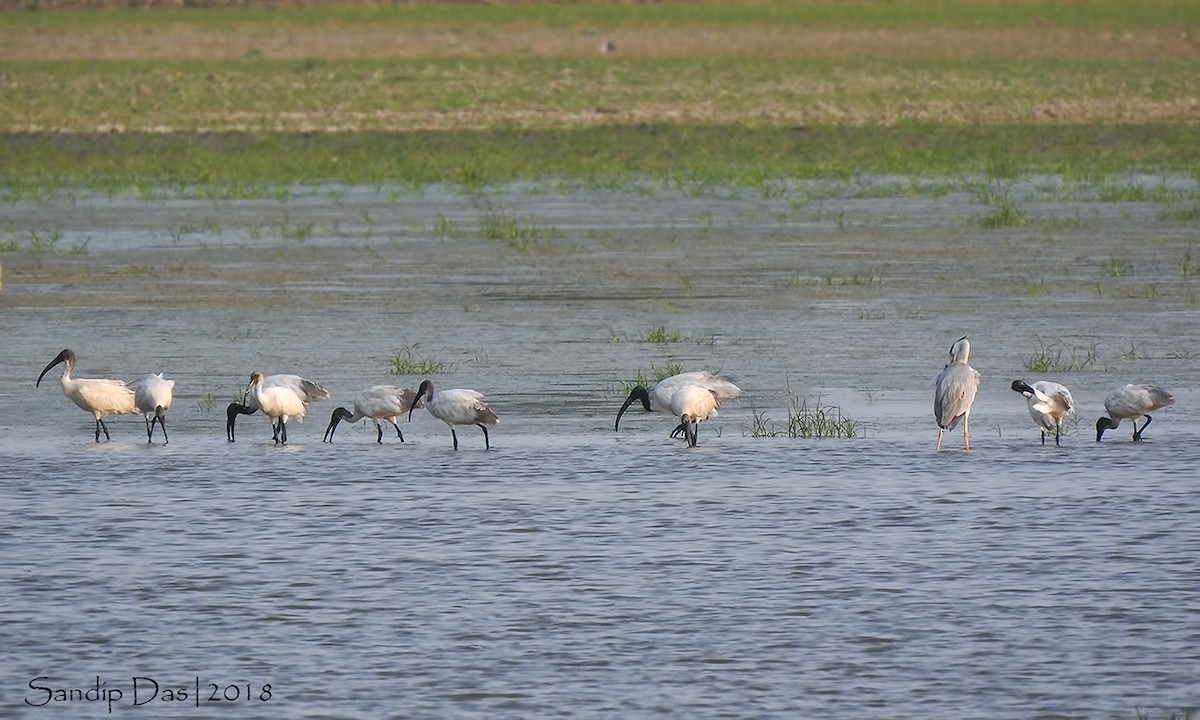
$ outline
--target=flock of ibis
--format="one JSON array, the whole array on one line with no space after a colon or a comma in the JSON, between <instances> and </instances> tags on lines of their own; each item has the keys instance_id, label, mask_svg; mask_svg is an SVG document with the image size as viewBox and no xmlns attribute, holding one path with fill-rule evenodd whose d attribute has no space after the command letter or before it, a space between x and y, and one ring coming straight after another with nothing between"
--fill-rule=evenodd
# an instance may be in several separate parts
<instances>
[{"instance_id":1,"label":"flock of ibis","mask_svg":"<svg viewBox=\"0 0 1200 720\"><path fill-rule=\"evenodd\" d=\"M477 426L483 433L485 449L490 449L489 428L498 424L498 415L485 401L482 393L469 389L436 390L431 380L423 380L417 390L388 385L369 386L353 398L353 410L338 406L333 412L322 440L332 442L338 423L371 419L377 430L377 443L383 443L383 422L393 426L401 443L405 439L396 419L404 417L410 422L414 410L423 408L449 427L455 451L459 446L456 427ZM58 364L64 365L61 380L62 394L95 418L95 441L110 437L104 416L139 413L145 417L148 441L152 443L155 423L161 428L164 444L169 442L165 420L172 401L174 382L154 373L132 383L109 379L75 378L76 354L65 348L40 372L35 387ZM648 412L662 413L679 420L669 437L682 437L689 447L697 446L699 423L717 414L721 403L739 398L743 391L729 379L704 371L682 373L660 380L652 388L636 385L618 411L613 431L619 431L620 419L636 401ZM329 392L312 380L291 374L266 375L257 370L251 374L241 403L231 403L227 409L227 440L234 443L236 417L261 412L271 421L274 443L287 445L287 420L305 417L310 403L331 398ZM944 432L962 424L965 449L970 450L969 418L981 381L981 374L969 365L970 343L965 335L950 346L950 361L934 379L934 415L938 428L936 450L940 450ZM1175 403L1173 397L1162 388L1145 384L1127 384L1113 391L1103 400L1107 413L1096 421L1096 441L1124 420L1132 421L1134 441L1141 441L1152 412ZM1069 389L1056 382L1013 380L1011 388L1026 398L1030 417L1040 429L1043 446L1049 432L1060 445L1064 419L1076 409Z\"/></svg>"}]
</instances>

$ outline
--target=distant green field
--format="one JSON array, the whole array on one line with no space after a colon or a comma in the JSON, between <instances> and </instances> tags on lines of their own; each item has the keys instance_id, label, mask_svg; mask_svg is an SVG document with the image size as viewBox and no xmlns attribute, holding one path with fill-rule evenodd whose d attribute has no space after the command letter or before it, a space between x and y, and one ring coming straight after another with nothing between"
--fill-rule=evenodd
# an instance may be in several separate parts
<instances>
[{"instance_id":1,"label":"distant green field","mask_svg":"<svg viewBox=\"0 0 1200 720\"><path fill-rule=\"evenodd\" d=\"M1200 12L1191 1L946 2L925 0L846 2L711 1L451 4L0 11L0 184L18 193L67 185L115 188L162 183L460 183L468 186L519 179L575 179L607 183L631 176L747 185L769 178L840 176L862 172L913 175L1058 173L1087 179L1134 170L1200 176L1195 107L1200 93Z\"/></svg>"}]
</instances>

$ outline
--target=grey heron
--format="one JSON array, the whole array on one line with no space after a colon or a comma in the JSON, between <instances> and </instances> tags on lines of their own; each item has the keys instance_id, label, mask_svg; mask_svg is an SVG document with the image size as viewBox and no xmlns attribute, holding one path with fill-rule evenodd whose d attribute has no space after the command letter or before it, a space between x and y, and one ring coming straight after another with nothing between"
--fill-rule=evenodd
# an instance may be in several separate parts
<instances>
[{"instance_id":1,"label":"grey heron","mask_svg":"<svg viewBox=\"0 0 1200 720\"><path fill-rule=\"evenodd\" d=\"M936 449L940 450L943 432L955 428L961 420L963 424L964 447L969 451L969 417L981 380L980 374L968 364L971 345L965 335L952 345L949 352L951 361L934 379L934 415L939 428Z\"/></svg>"}]
</instances>

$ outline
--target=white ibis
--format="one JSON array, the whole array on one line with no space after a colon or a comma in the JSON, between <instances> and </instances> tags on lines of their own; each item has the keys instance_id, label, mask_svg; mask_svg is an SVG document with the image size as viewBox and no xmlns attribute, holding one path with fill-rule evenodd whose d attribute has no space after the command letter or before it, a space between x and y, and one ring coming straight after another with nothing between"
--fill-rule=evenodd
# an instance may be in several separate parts
<instances>
[{"instance_id":1,"label":"white ibis","mask_svg":"<svg viewBox=\"0 0 1200 720\"><path fill-rule=\"evenodd\" d=\"M1143 433L1152 420L1150 412L1173 404L1175 400L1171 394L1161 388L1147 384L1127 384L1109 394L1104 401L1108 416L1101 416L1096 423L1096 441L1100 442L1103 434L1106 430L1116 428L1123 419L1130 419L1133 425L1133 441L1141 441ZM1136 421L1144 415L1145 423L1139 428Z\"/></svg>"},{"instance_id":2,"label":"white ibis","mask_svg":"<svg viewBox=\"0 0 1200 720\"><path fill-rule=\"evenodd\" d=\"M277 444L287 444L286 422L293 417L302 418L306 415L308 402L301 394L290 388L277 385L265 386L263 373L259 370L252 373L246 389L248 399L273 421L274 439Z\"/></svg>"},{"instance_id":3,"label":"white ibis","mask_svg":"<svg viewBox=\"0 0 1200 720\"><path fill-rule=\"evenodd\" d=\"M1031 417L1041 430L1041 444L1045 445L1047 432L1054 432L1055 445L1059 445L1063 421L1074 409L1074 401L1068 388L1058 383L1047 381L1036 382L1031 385L1022 380L1014 380L1011 385L1012 390L1022 394L1027 400L1028 408Z\"/></svg>"},{"instance_id":4,"label":"white ibis","mask_svg":"<svg viewBox=\"0 0 1200 720\"><path fill-rule=\"evenodd\" d=\"M95 434L95 441L99 442L100 434L103 430L106 440L111 439L102 418L107 415L134 414L138 412L134 391L123 381L108 379L73 378L72 374L76 365L76 355L71 349L65 349L43 369L34 387L40 386L40 381L52 368L61 363L65 364L61 379L62 393L79 407L93 415L96 423Z\"/></svg>"},{"instance_id":5,"label":"white ibis","mask_svg":"<svg viewBox=\"0 0 1200 720\"><path fill-rule=\"evenodd\" d=\"M647 412L659 412L679 418L680 424L671 432L671 437L677 437L681 432L689 447L695 447L698 441L698 423L717 414L718 408L722 402L738 398L741 394L741 389L728 379L717 376L707 371L695 371L671 376L656 383L652 392L640 385L634 387L619 411L614 426L614 431L619 431L619 422L625 411L636 401L640 401Z\"/></svg>"},{"instance_id":6,"label":"white ibis","mask_svg":"<svg viewBox=\"0 0 1200 720\"><path fill-rule=\"evenodd\" d=\"M968 364L970 348L966 335L958 340L951 346L950 353L951 362L934 378L934 414L939 429L936 450L940 450L943 432L955 428L961 419L963 426L964 446L969 451L969 415L981 381L981 375Z\"/></svg>"},{"instance_id":7,"label":"white ibis","mask_svg":"<svg viewBox=\"0 0 1200 720\"><path fill-rule=\"evenodd\" d=\"M331 443L337 426L340 421L353 423L365 418L371 419L377 430L377 442L382 444L383 431L381 421L389 423L395 428L400 441L405 442L402 433L396 422L396 418L403 416L416 404L416 393L410 388L402 388L394 386L380 385L367 388L358 393L353 400L354 413L343 407L336 408L332 413L330 422L326 430L324 441Z\"/></svg>"},{"instance_id":8,"label":"white ibis","mask_svg":"<svg viewBox=\"0 0 1200 720\"><path fill-rule=\"evenodd\" d=\"M152 374L132 384L135 395L135 401L138 411L144 415L147 427L148 442L152 442L153 425L157 422L161 428L164 438L164 444L168 444L169 440L165 425L165 415L172 402L175 380L165 380L162 373Z\"/></svg>"},{"instance_id":9,"label":"white ibis","mask_svg":"<svg viewBox=\"0 0 1200 720\"><path fill-rule=\"evenodd\" d=\"M424 399L426 409L436 418L446 423L451 428L454 450L459 449L455 426L466 426L475 425L481 429L485 438L485 448L490 449L488 427L498 424L498 416L483 400L483 394L475 390L467 389L452 389L435 392L432 380L423 380L416 393L416 402ZM412 412L417 405L415 401L408 411L408 418L411 422Z\"/></svg>"},{"instance_id":10,"label":"white ibis","mask_svg":"<svg viewBox=\"0 0 1200 720\"><path fill-rule=\"evenodd\" d=\"M289 374L276 374L264 377L263 384L264 388L279 387L289 389L309 403L320 400L329 399L330 395L324 388L317 383L297 375ZM227 407L227 442L235 442L235 422L238 415L242 414L249 415L261 410L252 396L247 395L243 398L246 404L232 403ZM278 440L278 432L273 421L272 426L274 433L274 439Z\"/></svg>"}]
</instances>

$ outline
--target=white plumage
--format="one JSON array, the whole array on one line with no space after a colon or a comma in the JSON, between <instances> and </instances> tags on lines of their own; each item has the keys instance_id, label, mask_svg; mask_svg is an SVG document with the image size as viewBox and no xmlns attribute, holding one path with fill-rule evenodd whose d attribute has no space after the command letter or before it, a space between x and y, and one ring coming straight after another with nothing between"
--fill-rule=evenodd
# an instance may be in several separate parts
<instances>
[{"instance_id":1,"label":"white plumage","mask_svg":"<svg viewBox=\"0 0 1200 720\"><path fill-rule=\"evenodd\" d=\"M147 428L148 442L152 442L152 435L155 422L160 425L164 438L164 444L170 443L165 426L165 415L172 403L175 381L165 379L162 373L152 374L132 384L137 410L143 414L146 421Z\"/></svg>"},{"instance_id":2,"label":"white plumage","mask_svg":"<svg viewBox=\"0 0 1200 720\"><path fill-rule=\"evenodd\" d=\"M614 426L614 431L619 431L619 422L626 410L636 401L640 401L647 412L658 412L678 418L680 422L670 435L675 438L681 433L689 446L694 447L698 441L698 423L710 417L716 416L721 403L738 398L741 394L741 389L729 380L707 371L695 371L671 376L656 383L652 392L640 385L634 387L619 411Z\"/></svg>"},{"instance_id":3,"label":"white plumage","mask_svg":"<svg viewBox=\"0 0 1200 720\"><path fill-rule=\"evenodd\" d=\"M961 419L963 426L964 446L969 451L969 415L981 381L981 375L968 364L970 349L969 341L965 335L951 346L950 353L951 362L934 378L934 415L939 428L936 449L939 450L944 430L954 429Z\"/></svg>"},{"instance_id":4,"label":"white plumage","mask_svg":"<svg viewBox=\"0 0 1200 720\"><path fill-rule=\"evenodd\" d=\"M1127 384L1115 390L1106 397L1104 402L1108 415L1098 419L1096 426L1097 432L1096 441L1100 443L1104 430L1116 428L1123 419L1131 419L1133 426L1133 441L1141 441L1143 432L1152 420L1150 412L1173 404L1175 400L1170 393L1159 387L1147 384ZM1143 416L1147 419L1139 429L1137 422Z\"/></svg>"},{"instance_id":5,"label":"white plumage","mask_svg":"<svg viewBox=\"0 0 1200 720\"><path fill-rule=\"evenodd\" d=\"M1068 388L1061 384L1048 381L1038 381L1031 385L1022 380L1014 380L1011 386L1013 390L1022 394L1027 400L1028 410L1032 419L1040 427L1042 444L1045 444L1047 432L1053 432L1056 445L1060 444L1062 425L1065 418L1074 411L1075 404Z\"/></svg>"},{"instance_id":6,"label":"white plumage","mask_svg":"<svg viewBox=\"0 0 1200 720\"><path fill-rule=\"evenodd\" d=\"M383 430L381 422L388 422L395 428L400 442L405 441L395 418L403 416L417 403L415 391L410 388L403 388L395 386L380 385L370 387L359 392L353 400L354 413L343 407L336 408L331 415L331 419L326 431L324 440L331 443L337 426L340 421L353 423L365 418L371 419L377 430L377 443L382 443ZM421 400L420 407L425 404Z\"/></svg>"},{"instance_id":7,"label":"white plumage","mask_svg":"<svg viewBox=\"0 0 1200 720\"><path fill-rule=\"evenodd\" d=\"M278 385L265 386L263 372L255 371L251 376L247 388L247 397L265 414L273 420L275 444L287 444L287 434L286 423L291 417L302 418L306 415L308 402L302 395L291 388Z\"/></svg>"},{"instance_id":8,"label":"white plumage","mask_svg":"<svg viewBox=\"0 0 1200 720\"><path fill-rule=\"evenodd\" d=\"M490 449L488 427L498 424L498 416L483 400L483 394L475 390L467 389L452 389L435 392L432 380L423 380L416 393L416 402L424 399L426 408L430 414L446 423L451 429L454 449L458 450L458 442L454 426L464 426L475 425L481 429L485 438L485 448ZM415 403L408 411L408 417L411 422L412 410L416 407Z\"/></svg>"},{"instance_id":9,"label":"white plumage","mask_svg":"<svg viewBox=\"0 0 1200 720\"><path fill-rule=\"evenodd\" d=\"M102 430L106 439L111 439L102 418L107 415L134 414L138 412L134 392L124 381L105 379L73 378L72 374L76 365L76 356L72 350L64 349L43 369L34 386L40 386L40 381L52 368L61 363L65 364L61 379L62 393L79 407L93 415L96 423L95 434L95 441L98 442Z\"/></svg>"},{"instance_id":10,"label":"white plumage","mask_svg":"<svg viewBox=\"0 0 1200 720\"><path fill-rule=\"evenodd\" d=\"M308 403L327 399L331 396L321 385L313 381L294 374L277 374L265 376L262 383L265 388L278 387L288 389ZM227 439L230 443L235 441L235 427L236 419L239 414L252 414L260 410L256 400L248 393L244 393L244 404L232 403L227 407ZM278 432L272 419L272 424L274 439L278 440Z\"/></svg>"}]
</instances>

